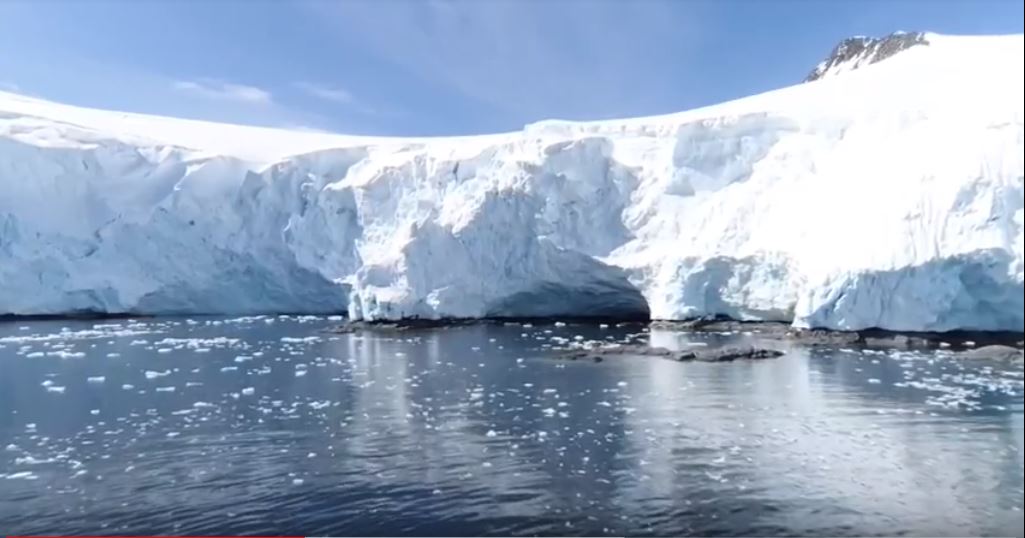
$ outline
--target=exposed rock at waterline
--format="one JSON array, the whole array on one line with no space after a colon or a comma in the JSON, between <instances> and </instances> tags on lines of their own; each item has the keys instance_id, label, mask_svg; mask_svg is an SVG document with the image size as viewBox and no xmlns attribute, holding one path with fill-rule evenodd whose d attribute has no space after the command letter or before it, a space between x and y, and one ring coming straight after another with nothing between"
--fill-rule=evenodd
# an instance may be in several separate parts
<instances>
[{"instance_id":1,"label":"exposed rock at waterline","mask_svg":"<svg viewBox=\"0 0 1025 538\"><path fill-rule=\"evenodd\" d=\"M979 359L991 359L1017 361L1025 360L1025 353L1022 349L1004 345L990 345L964 351L957 355L964 358Z\"/></svg>"},{"instance_id":2,"label":"exposed rock at waterline","mask_svg":"<svg viewBox=\"0 0 1025 538\"><path fill-rule=\"evenodd\" d=\"M781 356L785 353L778 350L762 348L729 346L691 350L673 350L641 344L635 345L622 345L591 349L578 349L560 352L556 357L560 359L575 360L590 360L598 362L614 357L646 356L663 358L680 362L696 361L701 362L727 362L746 359L751 360L776 358Z\"/></svg>"}]
</instances>

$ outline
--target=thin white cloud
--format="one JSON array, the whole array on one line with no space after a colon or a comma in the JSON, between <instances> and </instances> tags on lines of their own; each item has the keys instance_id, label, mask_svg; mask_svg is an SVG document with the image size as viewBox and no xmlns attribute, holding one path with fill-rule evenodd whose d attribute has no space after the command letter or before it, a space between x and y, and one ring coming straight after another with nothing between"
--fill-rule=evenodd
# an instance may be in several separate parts
<instances>
[{"instance_id":1,"label":"thin white cloud","mask_svg":"<svg viewBox=\"0 0 1025 538\"><path fill-rule=\"evenodd\" d=\"M308 94L317 98L341 104L350 105L356 103L356 99L348 90L338 87L325 85L309 82L297 82L293 85L298 89Z\"/></svg>"},{"instance_id":2,"label":"thin white cloud","mask_svg":"<svg viewBox=\"0 0 1025 538\"><path fill-rule=\"evenodd\" d=\"M0 81L0 91L16 92L20 92L20 88L17 84L10 82L4 81Z\"/></svg>"},{"instance_id":3,"label":"thin white cloud","mask_svg":"<svg viewBox=\"0 0 1025 538\"><path fill-rule=\"evenodd\" d=\"M212 79L199 79L188 81L175 81L172 86L174 90L207 99L230 101L256 105L269 105L274 102L270 92L256 87L225 82Z\"/></svg>"},{"instance_id":4,"label":"thin white cloud","mask_svg":"<svg viewBox=\"0 0 1025 538\"><path fill-rule=\"evenodd\" d=\"M318 99L340 105L344 107L349 111L365 115L387 115L387 112L379 109L359 99L352 93L343 87L306 81L293 82L293 87L306 94Z\"/></svg>"}]
</instances>

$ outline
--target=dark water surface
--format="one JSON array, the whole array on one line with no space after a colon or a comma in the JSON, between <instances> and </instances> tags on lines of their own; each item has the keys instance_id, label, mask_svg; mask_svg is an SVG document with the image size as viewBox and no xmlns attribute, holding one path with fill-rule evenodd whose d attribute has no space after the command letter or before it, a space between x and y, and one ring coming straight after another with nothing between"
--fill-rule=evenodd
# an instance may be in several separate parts
<instances>
[{"instance_id":1,"label":"dark water surface","mask_svg":"<svg viewBox=\"0 0 1025 538\"><path fill-rule=\"evenodd\" d=\"M719 364L677 363L651 357L568 363L545 358L546 348L581 340L648 340L665 347L750 339L744 334L697 336L635 327L480 325L412 333L331 335L319 331L333 323L323 318L259 317L252 318L18 322L0 324L0 534L92 534L541 535L1022 534L1023 460L1023 365L964 360L937 353L794 349L779 360Z\"/></svg>"}]
</instances>

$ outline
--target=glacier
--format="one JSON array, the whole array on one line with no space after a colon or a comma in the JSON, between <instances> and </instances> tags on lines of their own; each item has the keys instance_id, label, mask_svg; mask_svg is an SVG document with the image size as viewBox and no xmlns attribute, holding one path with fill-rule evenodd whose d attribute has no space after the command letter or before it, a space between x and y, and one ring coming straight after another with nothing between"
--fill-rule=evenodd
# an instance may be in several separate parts
<instances>
[{"instance_id":1,"label":"glacier","mask_svg":"<svg viewBox=\"0 0 1025 538\"><path fill-rule=\"evenodd\" d=\"M543 121L513 133L449 138L374 138L210 123L76 107L0 92L0 314L137 313L141 314L340 313L364 320L528 316L607 316L672 320L714 315L841 330L876 328L905 331L990 330L1023 331L1023 36L923 36L926 42L851 69L851 62L825 62L817 80L701 109L663 116L591 122Z\"/></svg>"}]
</instances>

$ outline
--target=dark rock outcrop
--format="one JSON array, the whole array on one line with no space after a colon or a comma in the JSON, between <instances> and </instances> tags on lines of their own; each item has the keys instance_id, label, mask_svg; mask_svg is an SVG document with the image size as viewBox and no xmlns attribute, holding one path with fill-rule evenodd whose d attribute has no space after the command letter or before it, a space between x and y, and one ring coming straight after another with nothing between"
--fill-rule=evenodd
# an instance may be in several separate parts
<instances>
[{"instance_id":1,"label":"dark rock outcrop","mask_svg":"<svg viewBox=\"0 0 1025 538\"><path fill-rule=\"evenodd\" d=\"M828 346L863 347L881 349L950 349L954 351L987 346L1002 346L1022 348L1021 333L986 331L918 332L901 333L879 329L868 329L860 331L838 331L823 329L800 329L783 322L739 321L722 318L703 318L693 320L652 322L650 326L655 329L702 333L745 333L762 340L782 340L795 344L811 346Z\"/></svg>"},{"instance_id":2,"label":"dark rock outcrop","mask_svg":"<svg viewBox=\"0 0 1025 538\"><path fill-rule=\"evenodd\" d=\"M843 40L835 47L829 56L823 61L804 79L805 83L833 75L839 72L853 70L883 60L911 47L919 45L929 45L924 33L917 32L896 32L882 38L876 38L861 36L854 37Z\"/></svg>"},{"instance_id":3,"label":"dark rock outcrop","mask_svg":"<svg viewBox=\"0 0 1025 538\"><path fill-rule=\"evenodd\" d=\"M1025 352L1021 349L1009 346L1001 345L990 345L960 352L958 356L975 359L989 359L1018 361L1025 360Z\"/></svg>"},{"instance_id":4,"label":"dark rock outcrop","mask_svg":"<svg viewBox=\"0 0 1025 538\"><path fill-rule=\"evenodd\" d=\"M649 356L682 362L692 361L705 362L728 362L736 360L752 360L776 358L783 355L782 351L763 348L730 346L677 351L659 347L654 347L642 344L589 349L577 349L560 352L556 357L560 359L575 360L591 360L597 362L613 357Z\"/></svg>"}]
</instances>

